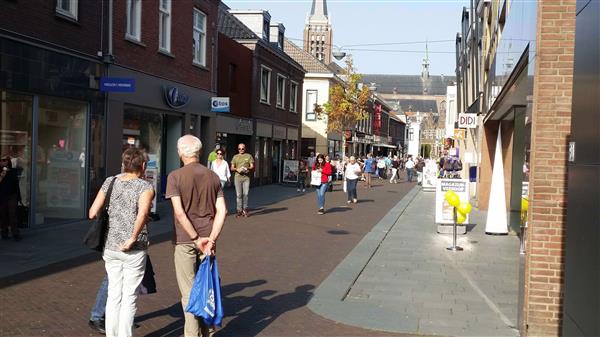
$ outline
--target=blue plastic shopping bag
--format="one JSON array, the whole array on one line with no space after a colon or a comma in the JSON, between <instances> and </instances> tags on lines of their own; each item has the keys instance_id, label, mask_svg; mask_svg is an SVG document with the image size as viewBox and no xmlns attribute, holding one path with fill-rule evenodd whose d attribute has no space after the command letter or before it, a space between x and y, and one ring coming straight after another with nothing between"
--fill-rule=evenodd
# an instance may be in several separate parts
<instances>
[{"instance_id":1,"label":"blue plastic shopping bag","mask_svg":"<svg viewBox=\"0 0 600 337\"><path fill-rule=\"evenodd\" d=\"M224 315L222 305L220 289L220 282L218 268L215 256L209 256L204 259L201 264L196 275L190 294L188 305L186 311L202 318L204 322L207 326L211 326L215 325L220 326Z\"/></svg>"}]
</instances>

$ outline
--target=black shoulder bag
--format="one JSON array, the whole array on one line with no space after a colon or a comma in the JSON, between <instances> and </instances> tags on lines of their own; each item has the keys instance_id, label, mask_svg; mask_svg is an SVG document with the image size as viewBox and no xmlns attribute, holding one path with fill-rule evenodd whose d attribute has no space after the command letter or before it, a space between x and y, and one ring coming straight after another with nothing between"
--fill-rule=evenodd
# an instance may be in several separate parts
<instances>
[{"instance_id":1,"label":"black shoulder bag","mask_svg":"<svg viewBox=\"0 0 600 337\"><path fill-rule=\"evenodd\" d=\"M100 213L97 217L92 223L90 228L84 237L83 241L86 246L93 250L101 252L103 251L105 243L108 230L109 222L109 218L108 209L110 204L110 200L112 192L116 177L114 177L111 182L108 189L106 198L103 206Z\"/></svg>"}]
</instances>

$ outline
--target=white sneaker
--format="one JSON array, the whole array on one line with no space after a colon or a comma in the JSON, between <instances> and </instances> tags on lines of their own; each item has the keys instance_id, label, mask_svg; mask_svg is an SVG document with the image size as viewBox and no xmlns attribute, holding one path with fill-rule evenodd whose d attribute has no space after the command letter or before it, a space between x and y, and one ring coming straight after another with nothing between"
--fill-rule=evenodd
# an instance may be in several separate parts
<instances>
[{"instance_id":1,"label":"white sneaker","mask_svg":"<svg viewBox=\"0 0 600 337\"><path fill-rule=\"evenodd\" d=\"M302 192L305 192L307 190L303 189L302 188Z\"/></svg>"},{"instance_id":2,"label":"white sneaker","mask_svg":"<svg viewBox=\"0 0 600 337\"><path fill-rule=\"evenodd\" d=\"M297 189L297 192L300 192L300 189Z\"/></svg>"}]
</instances>

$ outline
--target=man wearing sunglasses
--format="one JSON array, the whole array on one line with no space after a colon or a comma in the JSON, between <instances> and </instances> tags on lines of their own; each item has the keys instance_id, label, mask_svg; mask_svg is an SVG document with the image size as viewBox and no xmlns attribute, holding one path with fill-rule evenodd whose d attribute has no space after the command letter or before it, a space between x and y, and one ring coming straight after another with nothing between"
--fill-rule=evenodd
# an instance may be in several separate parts
<instances>
[{"instance_id":1,"label":"man wearing sunglasses","mask_svg":"<svg viewBox=\"0 0 600 337\"><path fill-rule=\"evenodd\" d=\"M245 144L241 143L238 146L238 153L231 159L231 171L235 173L234 182L236 193L237 208L236 217L242 216L247 217L249 216L248 209L248 197L250 185L250 178L251 172L254 168L254 161L252 156L246 152L246 148Z\"/></svg>"}]
</instances>

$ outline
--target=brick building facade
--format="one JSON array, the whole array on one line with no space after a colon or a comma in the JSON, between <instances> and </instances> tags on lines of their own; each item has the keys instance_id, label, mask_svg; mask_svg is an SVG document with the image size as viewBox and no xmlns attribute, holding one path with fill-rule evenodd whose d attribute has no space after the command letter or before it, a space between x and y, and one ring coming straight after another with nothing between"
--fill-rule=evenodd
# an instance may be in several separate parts
<instances>
[{"instance_id":1,"label":"brick building facade","mask_svg":"<svg viewBox=\"0 0 600 337\"><path fill-rule=\"evenodd\" d=\"M570 247L566 247L568 154L571 126L576 10L576 0L562 0L534 3L499 1L472 1L470 8L463 11L462 20L468 23L467 28L457 39L466 46L471 42L463 40L467 36L483 48L477 52L470 48L468 56L459 46L457 59L468 58L478 66L469 68L472 73L465 73L461 63L457 65L459 101L459 112L471 112L481 114L483 123L479 128L481 159L478 177L477 202L480 209L488 209L490 197L494 154L502 150L503 167L499 168L505 176L505 208L508 214L508 233L518 235L525 242L520 279L519 329L523 336L558 336L563 334L565 283L565 255ZM495 149L499 130L502 134L502 149ZM525 221L520 221L522 212L526 214ZM524 204L528 204L528 210L521 209Z\"/></svg>"}]
</instances>

